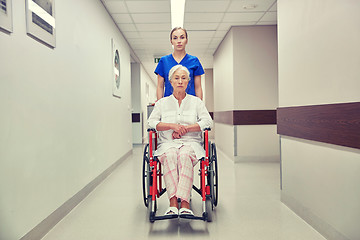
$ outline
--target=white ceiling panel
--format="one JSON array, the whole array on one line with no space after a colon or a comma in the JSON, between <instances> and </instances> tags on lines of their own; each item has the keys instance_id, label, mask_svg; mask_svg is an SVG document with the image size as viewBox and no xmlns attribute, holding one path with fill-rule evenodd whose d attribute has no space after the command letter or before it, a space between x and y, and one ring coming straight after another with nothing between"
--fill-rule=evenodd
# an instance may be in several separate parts
<instances>
[{"instance_id":1,"label":"white ceiling panel","mask_svg":"<svg viewBox=\"0 0 360 240\"><path fill-rule=\"evenodd\" d=\"M127 7L123 1L109 1L104 3L109 12L112 13L128 13Z\"/></svg>"},{"instance_id":2,"label":"white ceiling panel","mask_svg":"<svg viewBox=\"0 0 360 240\"><path fill-rule=\"evenodd\" d=\"M145 39L146 38L163 39L167 39L169 42L170 44L170 31L169 29L165 31L147 31L139 32L140 36Z\"/></svg>"},{"instance_id":3,"label":"white ceiling panel","mask_svg":"<svg viewBox=\"0 0 360 240\"><path fill-rule=\"evenodd\" d=\"M225 0L221 1L196 1L188 0L187 2L186 0L185 11L186 13L197 12L208 13L212 13L225 12L229 5L230 1Z\"/></svg>"},{"instance_id":4,"label":"white ceiling panel","mask_svg":"<svg viewBox=\"0 0 360 240\"><path fill-rule=\"evenodd\" d=\"M196 39L190 40L189 38L188 46L198 45L199 47L203 48L207 48L210 43L211 39Z\"/></svg>"},{"instance_id":5,"label":"white ceiling panel","mask_svg":"<svg viewBox=\"0 0 360 240\"><path fill-rule=\"evenodd\" d=\"M269 11L277 11L277 3L275 2L271 8L270 7Z\"/></svg>"},{"instance_id":6,"label":"white ceiling panel","mask_svg":"<svg viewBox=\"0 0 360 240\"><path fill-rule=\"evenodd\" d=\"M166 0L162 0L164 1L126 1L126 4L128 8L129 12L134 13L170 13L170 1Z\"/></svg>"},{"instance_id":7,"label":"white ceiling panel","mask_svg":"<svg viewBox=\"0 0 360 240\"><path fill-rule=\"evenodd\" d=\"M169 13L159 13L155 14L151 13L146 13L142 14L132 14L131 16L135 23L159 23L170 22L171 20L171 14Z\"/></svg>"},{"instance_id":8,"label":"white ceiling panel","mask_svg":"<svg viewBox=\"0 0 360 240\"><path fill-rule=\"evenodd\" d=\"M143 58L148 57L148 53L147 53L146 49L142 49L144 48L140 49L140 48L136 50L137 56L141 58Z\"/></svg>"},{"instance_id":9,"label":"white ceiling panel","mask_svg":"<svg viewBox=\"0 0 360 240\"><path fill-rule=\"evenodd\" d=\"M137 30L134 24L117 24L122 31L137 31Z\"/></svg>"},{"instance_id":10,"label":"white ceiling panel","mask_svg":"<svg viewBox=\"0 0 360 240\"><path fill-rule=\"evenodd\" d=\"M261 12L255 12L253 13L245 13L241 14L235 13L226 13L224 17L223 22L246 22L257 21L265 14Z\"/></svg>"},{"instance_id":11,"label":"white ceiling panel","mask_svg":"<svg viewBox=\"0 0 360 240\"><path fill-rule=\"evenodd\" d=\"M218 23L184 23L184 27L188 30L216 30L218 25Z\"/></svg>"},{"instance_id":12,"label":"white ceiling panel","mask_svg":"<svg viewBox=\"0 0 360 240\"><path fill-rule=\"evenodd\" d=\"M216 51L217 47L215 48L211 48L209 47L206 51L205 55L206 53L207 55L210 54L211 55Z\"/></svg>"},{"instance_id":13,"label":"white ceiling panel","mask_svg":"<svg viewBox=\"0 0 360 240\"><path fill-rule=\"evenodd\" d=\"M145 40L144 39L143 44L149 45L153 45L151 46L156 47L162 46L161 47L169 45L167 46L171 47L171 46L170 42L165 41L161 40L163 41L157 41L155 38L154 40L148 39L150 40Z\"/></svg>"},{"instance_id":14,"label":"white ceiling panel","mask_svg":"<svg viewBox=\"0 0 360 240\"><path fill-rule=\"evenodd\" d=\"M116 13L128 13L127 7L126 6L123 1L109 1L105 2L105 5L108 10L111 14Z\"/></svg>"},{"instance_id":15,"label":"white ceiling panel","mask_svg":"<svg viewBox=\"0 0 360 240\"><path fill-rule=\"evenodd\" d=\"M123 33L126 39L128 39L141 38L140 34L139 33L139 32L132 31L128 32L127 30L127 32L123 31L122 33Z\"/></svg>"},{"instance_id":16,"label":"white ceiling panel","mask_svg":"<svg viewBox=\"0 0 360 240\"><path fill-rule=\"evenodd\" d=\"M134 39L130 39L132 46L135 45L143 45L145 42L146 41L142 38L132 38Z\"/></svg>"},{"instance_id":17,"label":"white ceiling panel","mask_svg":"<svg viewBox=\"0 0 360 240\"><path fill-rule=\"evenodd\" d=\"M217 22L221 21L224 15L224 13L186 13L184 17L184 21L185 23L190 22L204 22L208 23L213 22Z\"/></svg>"},{"instance_id":18,"label":"white ceiling panel","mask_svg":"<svg viewBox=\"0 0 360 240\"><path fill-rule=\"evenodd\" d=\"M196 46L192 46L190 49L190 46L187 50L187 53L191 54L189 55L194 55L198 57L200 59L202 59L201 56L205 55L206 49L204 48L202 49Z\"/></svg>"},{"instance_id":19,"label":"white ceiling panel","mask_svg":"<svg viewBox=\"0 0 360 240\"><path fill-rule=\"evenodd\" d=\"M267 12L261 19L261 21L277 21L277 12Z\"/></svg>"},{"instance_id":20,"label":"white ceiling panel","mask_svg":"<svg viewBox=\"0 0 360 240\"><path fill-rule=\"evenodd\" d=\"M113 19L114 19L116 23L133 23L132 19L129 14L113 14Z\"/></svg>"},{"instance_id":21,"label":"white ceiling panel","mask_svg":"<svg viewBox=\"0 0 360 240\"><path fill-rule=\"evenodd\" d=\"M202 56L205 55L205 51L203 50L202 52L200 49L193 47L188 49L187 48L187 53L194 56L197 56L200 61L202 62L203 58Z\"/></svg>"},{"instance_id":22,"label":"white ceiling panel","mask_svg":"<svg viewBox=\"0 0 360 240\"><path fill-rule=\"evenodd\" d=\"M233 23L220 23L217 29L217 31L225 31L227 32L229 30Z\"/></svg>"},{"instance_id":23,"label":"white ceiling panel","mask_svg":"<svg viewBox=\"0 0 360 240\"><path fill-rule=\"evenodd\" d=\"M152 24L154 23L146 24L142 23L140 24L136 24L138 31L170 31L171 27L170 23L164 23Z\"/></svg>"},{"instance_id":24,"label":"white ceiling panel","mask_svg":"<svg viewBox=\"0 0 360 240\"><path fill-rule=\"evenodd\" d=\"M139 50L143 51L143 50L145 46L144 44L139 45L141 44L134 44L133 46L132 44L132 48L138 55ZM138 57L140 57L139 54Z\"/></svg>"},{"instance_id":25,"label":"white ceiling panel","mask_svg":"<svg viewBox=\"0 0 360 240\"><path fill-rule=\"evenodd\" d=\"M275 1L276 0L260 0L262 1L256 0L242 0L240 1L232 1L228 11L231 12L245 12L262 11L266 11L272 6ZM246 7L250 7L253 6L255 7L253 9L249 8L246 9Z\"/></svg>"},{"instance_id":26,"label":"white ceiling panel","mask_svg":"<svg viewBox=\"0 0 360 240\"><path fill-rule=\"evenodd\" d=\"M191 43L191 46L190 43L187 47L187 50L202 52L202 53L205 52L209 44L197 43Z\"/></svg>"},{"instance_id":27,"label":"white ceiling panel","mask_svg":"<svg viewBox=\"0 0 360 240\"><path fill-rule=\"evenodd\" d=\"M232 26L248 26L255 25L256 23L256 21L252 21L250 22L234 22L220 23L218 29L218 30L223 31L228 31L231 27Z\"/></svg>"},{"instance_id":28,"label":"white ceiling panel","mask_svg":"<svg viewBox=\"0 0 360 240\"><path fill-rule=\"evenodd\" d=\"M190 39L194 38L198 39L207 38L212 38L214 35L216 31L192 31L188 30L187 33L188 31L188 38Z\"/></svg>"},{"instance_id":29,"label":"white ceiling panel","mask_svg":"<svg viewBox=\"0 0 360 240\"><path fill-rule=\"evenodd\" d=\"M142 59L150 58L149 57L149 52L148 54L147 49L137 49L135 50L134 50L139 58ZM144 61L145 63L147 62L145 61Z\"/></svg>"},{"instance_id":30,"label":"white ceiling panel","mask_svg":"<svg viewBox=\"0 0 360 240\"><path fill-rule=\"evenodd\" d=\"M213 37L216 38L220 38L218 37L222 38L226 35L227 31L223 31L220 30L216 31Z\"/></svg>"}]
</instances>

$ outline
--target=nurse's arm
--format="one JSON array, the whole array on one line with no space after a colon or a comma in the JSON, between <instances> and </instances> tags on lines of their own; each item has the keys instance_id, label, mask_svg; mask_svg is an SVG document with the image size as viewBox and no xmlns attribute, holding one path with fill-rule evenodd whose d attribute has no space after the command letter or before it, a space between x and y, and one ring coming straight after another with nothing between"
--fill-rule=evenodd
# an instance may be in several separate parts
<instances>
[{"instance_id":1,"label":"nurse's arm","mask_svg":"<svg viewBox=\"0 0 360 240\"><path fill-rule=\"evenodd\" d=\"M203 93L201 85L201 75L196 76L194 78L194 82L195 92L196 96L200 98L202 101L203 97Z\"/></svg>"},{"instance_id":2,"label":"nurse's arm","mask_svg":"<svg viewBox=\"0 0 360 240\"><path fill-rule=\"evenodd\" d=\"M158 74L157 77L158 75L157 93L156 91L157 99L157 100L161 99L164 95L164 78Z\"/></svg>"}]
</instances>

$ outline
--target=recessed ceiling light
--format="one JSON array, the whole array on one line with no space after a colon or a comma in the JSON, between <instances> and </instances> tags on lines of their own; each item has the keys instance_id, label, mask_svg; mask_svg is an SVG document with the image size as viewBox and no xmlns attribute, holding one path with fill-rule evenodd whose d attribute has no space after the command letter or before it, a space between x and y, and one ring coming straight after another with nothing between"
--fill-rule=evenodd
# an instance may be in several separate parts
<instances>
[{"instance_id":1,"label":"recessed ceiling light","mask_svg":"<svg viewBox=\"0 0 360 240\"><path fill-rule=\"evenodd\" d=\"M243 5L243 9L249 10L250 9L254 9L258 6L255 4L246 4L248 5Z\"/></svg>"}]
</instances>

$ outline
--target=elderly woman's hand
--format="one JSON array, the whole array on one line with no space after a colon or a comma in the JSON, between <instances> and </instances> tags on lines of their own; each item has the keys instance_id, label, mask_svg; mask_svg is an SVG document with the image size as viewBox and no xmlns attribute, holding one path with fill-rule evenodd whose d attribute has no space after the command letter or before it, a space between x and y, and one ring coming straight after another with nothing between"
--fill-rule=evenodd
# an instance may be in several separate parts
<instances>
[{"instance_id":1,"label":"elderly woman's hand","mask_svg":"<svg viewBox=\"0 0 360 240\"><path fill-rule=\"evenodd\" d=\"M172 128L174 132L175 132L180 135L180 137L188 132L187 128L185 126L178 124L173 124Z\"/></svg>"},{"instance_id":2,"label":"elderly woman's hand","mask_svg":"<svg viewBox=\"0 0 360 240\"><path fill-rule=\"evenodd\" d=\"M172 138L175 139L180 139L181 137L181 135L175 132L172 133Z\"/></svg>"}]
</instances>

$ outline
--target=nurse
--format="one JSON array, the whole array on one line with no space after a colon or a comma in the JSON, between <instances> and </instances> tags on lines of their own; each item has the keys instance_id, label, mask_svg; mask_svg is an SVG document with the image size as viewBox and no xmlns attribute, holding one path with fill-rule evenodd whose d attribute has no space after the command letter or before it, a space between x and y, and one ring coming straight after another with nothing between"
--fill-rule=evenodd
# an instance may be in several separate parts
<instances>
[{"instance_id":1,"label":"nurse","mask_svg":"<svg viewBox=\"0 0 360 240\"><path fill-rule=\"evenodd\" d=\"M201 77L204 73L204 70L198 58L194 56L187 54L185 48L188 42L188 38L187 31L183 28L179 27L175 27L170 34L170 41L174 49L173 53L162 57L159 62L154 72L156 73L158 78L157 93L157 98L158 100L164 97L170 96L173 92L172 86L168 78L169 70L174 66L179 64L185 66L189 70L190 74L190 81L186 90L186 93L199 97L201 99L203 98L203 94L201 84Z\"/></svg>"}]
</instances>

